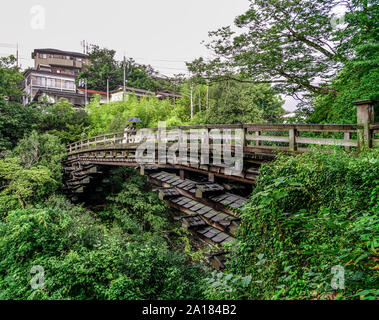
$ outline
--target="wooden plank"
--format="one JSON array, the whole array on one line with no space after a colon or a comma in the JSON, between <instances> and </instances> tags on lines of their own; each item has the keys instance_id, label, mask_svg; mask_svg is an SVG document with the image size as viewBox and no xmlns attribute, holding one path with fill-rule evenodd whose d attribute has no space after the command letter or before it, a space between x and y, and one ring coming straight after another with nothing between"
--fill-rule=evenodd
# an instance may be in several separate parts
<instances>
[{"instance_id":1,"label":"wooden plank","mask_svg":"<svg viewBox=\"0 0 379 320\"><path fill-rule=\"evenodd\" d=\"M261 141L278 142L284 142L288 143L289 141L289 137L273 136L265 136L259 135L261 136L253 135L248 135L246 138L246 140L251 141Z\"/></svg>"},{"instance_id":2,"label":"wooden plank","mask_svg":"<svg viewBox=\"0 0 379 320\"><path fill-rule=\"evenodd\" d=\"M290 129L296 129L297 131L320 132L355 132L360 125L354 124L244 124L243 126L249 130L247 131L287 131Z\"/></svg>"},{"instance_id":3,"label":"wooden plank","mask_svg":"<svg viewBox=\"0 0 379 320\"><path fill-rule=\"evenodd\" d=\"M345 146L356 147L357 145L357 140L348 140L338 139L318 138L311 138L299 137L296 139L297 143L309 144L328 145Z\"/></svg>"}]
</instances>

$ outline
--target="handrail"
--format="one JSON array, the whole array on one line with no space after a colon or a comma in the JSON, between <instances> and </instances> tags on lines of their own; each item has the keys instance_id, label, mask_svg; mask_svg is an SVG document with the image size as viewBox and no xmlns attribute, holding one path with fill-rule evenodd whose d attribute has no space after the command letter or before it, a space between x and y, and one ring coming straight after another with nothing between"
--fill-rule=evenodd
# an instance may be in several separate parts
<instances>
[{"instance_id":1,"label":"handrail","mask_svg":"<svg viewBox=\"0 0 379 320\"><path fill-rule=\"evenodd\" d=\"M194 125L178 126L162 128L146 128L143 130L151 130L158 133L158 140L160 140L160 133L169 130L178 130L177 140L179 140L180 132L185 132L189 130L198 129L207 130L208 134L214 129L221 129L225 130L242 129L244 133L244 147L252 147L264 149L273 149L272 145L268 146L263 144L270 144L279 143L282 149L284 143L289 145L284 147L290 151L296 151L299 144L308 145L327 145L344 146L346 150L350 150L350 147L360 147L358 137L352 138L352 134L357 134L359 130L363 130L363 125L355 124L275 124L263 123L261 124L225 124L203 125ZM139 142L131 139L125 135L124 131L117 131L119 132L107 133L87 138L68 145L67 150L69 153L84 150L90 150L92 146L121 145L128 145ZM344 133L343 139L339 138L306 136L299 135L307 132L315 134L316 133ZM375 140L374 133L378 130L379 124L372 124L369 129L372 133L372 145L377 146L379 142ZM202 135L190 138L197 140L202 140ZM275 133L272 135L266 135L263 133ZM210 139L218 139L219 137L212 137ZM254 146L249 142L255 141ZM277 135L282 132L286 135Z\"/></svg>"}]
</instances>

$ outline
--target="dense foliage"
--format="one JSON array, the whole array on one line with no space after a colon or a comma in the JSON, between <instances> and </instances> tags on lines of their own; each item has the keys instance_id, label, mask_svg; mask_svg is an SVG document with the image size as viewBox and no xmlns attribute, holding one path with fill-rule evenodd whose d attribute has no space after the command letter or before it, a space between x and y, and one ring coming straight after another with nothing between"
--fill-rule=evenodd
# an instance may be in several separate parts
<instances>
[{"instance_id":1,"label":"dense foliage","mask_svg":"<svg viewBox=\"0 0 379 320\"><path fill-rule=\"evenodd\" d=\"M191 265L186 255L170 250L165 237L168 232L169 218L165 204L159 200L156 194L149 191L146 181L131 170L127 170L121 192L110 197L108 208L96 214L79 206L74 206L62 196L54 196L30 209L9 210L6 220L0 222L0 299L180 299L201 298L201 273L199 268ZM30 285L31 276L30 271L33 265L43 266L45 273L45 289L33 290Z\"/></svg>"},{"instance_id":2,"label":"dense foliage","mask_svg":"<svg viewBox=\"0 0 379 320\"><path fill-rule=\"evenodd\" d=\"M353 101L364 99L378 99L379 83L378 29L379 5L376 0L350 0L346 1L314 0L250 0L250 9L235 19L235 28L228 26L209 33L212 39L208 45L217 58L207 62L202 57L187 64L190 71L199 76L214 81L233 79L248 83L268 83L279 92L292 96L300 102L298 106L299 119L315 123L354 123L356 113L352 105Z\"/></svg>"},{"instance_id":3,"label":"dense foliage","mask_svg":"<svg viewBox=\"0 0 379 320\"><path fill-rule=\"evenodd\" d=\"M139 118L142 122L137 124L139 128L152 128L158 126L158 121L166 121L168 126L181 124L188 119L185 112L186 107L179 102L175 105L169 100L160 100L156 98L142 98L140 99L134 96L129 96L128 100L117 102L112 102L108 104L100 104L98 98L93 99L90 104L87 105L86 109L90 126L89 135L95 135L101 133L115 132L124 130L125 127L129 118L135 117Z\"/></svg>"},{"instance_id":4,"label":"dense foliage","mask_svg":"<svg viewBox=\"0 0 379 320\"><path fill-rule=\"evenodd\" d=\"M349 299L373 299L378 298L379 275L378 270L379 226L378 214L379 192L379 154L377 150L365 152L356 157L342 153L326 153L316 150L312 153L299 155L295 157L282 156L275 162L265 165L261 169L258 183L251 196L249 202L242 211L242 225L239 231L239 242L237 250L232 256L227 271L253 277L250 286L243 293L244 297L252 299ZM344 267L345 289L336 291L331 289L332 267L337 265Z\"/></svg>"},{"instance_id":5,"label":"dense foliage","mask_svg":"<svg viewBox=\"0 0 379 320\"><path fill-rule=\"evenodd\" d=\"M309 121L316 123L326 122L333 123L356 123L356 109L350 107L353 101L365 99L379 100L379 31L377 22L379 18L379 6L377 1L353 1L353 11L347 12L345 17L347 24L346 29L339 30L338 35L344 41L339 49L340 54L345 57L344 62L344 66L339 72L337 76L332 82L329 87L334 88L337 92L322 96L317 96L314 98L315 106L308 111ZM379 110L376 110L376 122L379 122Z\"/></svg>"},{"instance_id":6,"label":"dense foliage","mask_svg":"<svg viewBox=\"0 0 379 320\"><path fill-rule=\"evenodd\" d=\"M285 112L282 107L283 101L275 95L272 89L267 84L256 85L240 83L235 81L227 81L212 85L209 94L210 96L208 109L203 108L202 112L197 113L191 122L195 124L217 124L228 123L232 124L239 123L261 123L265 122L274 123L283 121L281 117Z\"/></svg>"},{"instance_id":7,"label":"dense foliage","mask_svg":"<svg viewBox=\"0 0 379 320\"><path fill-rule=\"evenodd\" d=\"M154 71L150 66L140 65L136 63L132 58L122 62L116 61L115 57L116 51L95 46L89 54L89 59L90 63L83 72L79 73L77 81L87 79L87 83L88 89L98 90L103 91L107 91L107 79L109 82L109 90L114 90L123 85L123 66L125 65L127 86L131 87L154 91L159 87L158 83L153 79Z\"/></svg>"},{"instance_id":8,"label":"dense foliage","mask_svg":"<svg viewBox=\"0 0 379 320\"><path fill-rule=\"evenodd\" d=\"M306 90L313 93L328 93L329 89L316 84L316 78L327 79L335 72L335 68L339 60L335 48L338 39L332 38L335 31L331 22L333 15L332 9L338 5L341 1L319 0L250 0L250 8L234 20L236 29L228 25L208 34L213 38L207 46L214 52L216 58L208 62L200 58L188 64L190 70L202 76L220 79L227 79L236 78L242 81L254 83L270 83L283 93L294 94Z\"/></svg>"},{"instance_id":9,"label":"dense foliage","mask_svg":"<svg viewBox=\"0 0 379 320\"><path fill-rule=\"evenodd\" d=\"M23 138L26 133L30 133L33 129L37 129L40 123L40 111L34 107L26 107L21 104L17 102L12 102L6 103L5 100L0 97L0 149L3 150L10 149L14 147L19 139Z\"/></svg>"},{"instance_id":10,"label":"dense foliage","mask_svg":"<svg viewBox=\"0 0 379 320\"><path fill-rule=\"evenodd\" d=\"M24 79L23 75L20 72L19 68L16 64L16 58L12 55L8 57L1 57L0 60L0 99L5 96L14 101L18 101L22 95L22 90L18 84Z\"/></svg>"}]
</instances>

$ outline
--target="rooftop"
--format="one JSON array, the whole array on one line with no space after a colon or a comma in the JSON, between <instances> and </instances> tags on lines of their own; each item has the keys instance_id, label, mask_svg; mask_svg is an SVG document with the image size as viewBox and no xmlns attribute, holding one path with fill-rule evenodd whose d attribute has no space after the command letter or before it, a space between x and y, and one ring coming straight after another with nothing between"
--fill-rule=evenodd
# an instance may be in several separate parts
<instances>
[{"instance_id":1,"label":"rooftop","mask_svg":"<svg viewBox=\"0 0 379 320\"><path fill-rule=\"evenodd\" d=\"M43 48L41 49L34 49L34 51L32 54L32 58L34 58L34 54L37 53L49 53L65 55L71 56L84 58L88 58L88 55L81 53L68 51L58 50L60 49L47 48Z\"/></svg>"},{"instance_id":2,"label":"rooftop","mask_svg":"<svg viewBox=\"0 0 379 320\"><path fill-rule=\"evenodd\" d=\"M26 78L30 73L39 74L47 74L56 77L60 77L64 78L67 77L72 78L76 78L76 76L71 74L65 73L57 73L49 71L35 69L33 68L29 68L23 72L23 73Z\"/></svg>"},{"instance_id":3,"label":"rooftop","mask_svg":"<svg viewBox=\"0 0 379 320\"><path fill-rule=\"evenodd\" d=\"M87 88L87 93L93 94L106 95L107 95L107 93L103 91L100 91L88 89ZM78 91L85 92L86 90L83 88L78 88Z\"/></svg>"}]
</instances>

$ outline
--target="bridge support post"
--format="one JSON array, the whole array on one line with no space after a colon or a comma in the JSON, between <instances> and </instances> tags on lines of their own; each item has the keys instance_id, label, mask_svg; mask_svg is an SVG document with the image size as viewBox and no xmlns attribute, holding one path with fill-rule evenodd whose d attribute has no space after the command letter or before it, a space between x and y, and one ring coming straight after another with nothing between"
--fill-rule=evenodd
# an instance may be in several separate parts
<instances>
[{"instance_id":1,"label":"bridge support post","mask_svg":"<svg viewBox=\"0 0 379 320\"><path fill-rule=\"evenodd\" d=\"M344 140L350 140L351 138L351 132L345 132L344 135ZM347 146L345 146L345 150L346 152L350 152L351 151L351 147Z\"/></svg>"},{"instance_id":2,"label":"bridge support post","mask_svg":"<svg viewBox=\"0 0 379 320\"><path fill-rule=\"evenodd\" d=\"M215 174L213 173L208 173L208 181L211 182L215 182Z\"/></svg>"},{"instance_id":3,"label":"bridge support post","mask_svg":"<svg viewBox=\"0 0 379 320\"><path fill-rule=\"evenodd\" d=\"M289 130L289 147L290 151L296 151L297 149L297 145L296 141L297 131L295 128L293 128Z\"/></svg>"},{"instance_id":4,"label":"bridge support post","mask_svg":"<svg viewBox=\"0 0 379 320\"><path fill-rule=\"evenodd\" d=\"M180 178L181 180L185 180L185 171L182 169L180 169L179 174L180 174Z\"/></svg>"},{"instance_id":5,"label":"bridge support post","mask_svg":"<svg viewBox=\"0 0 379 320\"><path fill-rule=\"evenodd\" d=\"M140 175L145 175L145 168L142 164L140 167Z\"/></svg>"},{"instance_id":6,"label":"bridge support post","mask_svg":"<svg viewBox=\"0 0 379 320\"><path fill-rule=\"evenodd\" d=\"M261 134L261 131L256 131L256 135L258 138ZM260 146L260 141L258 140L256 140L256 146Z\"/></svg>"},{"instance_id":7,"label":"bridge support post","mask_svg":"<svg viewBox=\"0 0 379 320\"><path fill-rule=\"evenodd\" d=\"M372 132L370 129L370 124L374 123L374 101L370 100L361 100L353 103L357 108L357 124L363 127L358 128L357 132L358 150L361 151L363 147L367 147L372 148Z\"/></svg>"}]
</instances>

